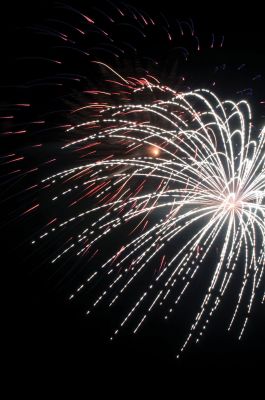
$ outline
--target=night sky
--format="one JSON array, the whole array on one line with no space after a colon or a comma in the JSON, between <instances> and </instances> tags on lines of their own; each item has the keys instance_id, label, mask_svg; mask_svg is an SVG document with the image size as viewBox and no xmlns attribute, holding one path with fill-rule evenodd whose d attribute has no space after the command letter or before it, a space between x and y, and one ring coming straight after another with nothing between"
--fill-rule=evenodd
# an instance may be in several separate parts
<instances>
[{"instance_id":1,"label":"night sky","mask_svg":"<svg viewBox=\"0 0 265 400\"><path fill-rule=\"evenodd\" d=\"M109 342L106 333L110 317L101 312L92 320L84 316L86 294L72 305L66 300L71 291L85 274L86 265L81 265L70 259L65 266L54 271L48 261L48 248L32 253L32 248L28 245L29 239L47 219L45 211L29 218L18 217L27 207L28 196L13 196L23 188L25 181L17 181L1 178L3 199L1 214L2 246L2 270L7 276L3 283L7 290L5 305L8 315L8 345L12 370L22 373L27 368L28 374L38 371L43 374L65 370L69 375L82 371L84 379L101 374L119 376L119 371L128 372L136 370L150 371L157 375L168 370L172 376L179 371L204 368L237 369L257 368L264 363L265 347L264 341L265 329L264 307L256 302L245 334L239 343L236 329L230 333L226 332L226 315L230 300L228 296L213 319L204 338L199 345L191 347L178 362L175 357L178 345L188 326L185 317L188 308L180 307L178 316L166 323L155 314L151 323L136 336L128 332L116 339L114 343ZM166 0L152 7L146 0L140 1L131 0L130 4L141 7L147 12L154 15L159 12L182 19L192 17L203 43L214 31L218 37L225 36L224 46L221 57L216 51L216 65L227 64L227 75L221 77L218 95L224 96L232 90L230 97L234 95L233 90L241 85L242 79L246 79L245 88L253 87L253 93L247 97L253 107L265 98L264 90L265 59L263 13L252 1L251 11L245 4L240 11L230 9L230 2L199 6ZM17 4L12 1L1 7L0 41L1 49L1 106L10 103L35 102L35 108L19 115L21 121L34 118L42 109L49 110L50 92L43 90L41 95L33 89L25 94L20 83L37 75L35 64L29 60L23 64L17 60L41 47L43 39L32 32L27 32L27 27L40 23L46 18L53 16L52 1L42 1L32 4L27 0ZM1 154L26 146L25 138L1 138ZM200 76L204 75L209 64L207 53L199 65L189 66L188 74L192 75L192 68L197 69L192 83L196 85ZM55 131L42 136L52 154L54 144L62 140L62 133ZM265 109L259 106L254 111L254 116L259 125L264 124ZM201 287L199 282L191 288L190 302L196 302L196 291ZM234 74L233 66L247 64L247 72ZM74 6L85 11L87 2L77 1ZM40 63L38 73L43 74L49 66ZM256 82L251 79L259 73L264 79ZM32 166L36 160L29 155L28 167ZM36 177L28 177L26 182L29 187ZM62 121L56 115L51 122L57 124ZM97 7L104 9L104 5L97 1ZM85 66L81 66L79 71L86 72ZM69 57L69 65L76 66Z\"/></svg>"}]
</instances>

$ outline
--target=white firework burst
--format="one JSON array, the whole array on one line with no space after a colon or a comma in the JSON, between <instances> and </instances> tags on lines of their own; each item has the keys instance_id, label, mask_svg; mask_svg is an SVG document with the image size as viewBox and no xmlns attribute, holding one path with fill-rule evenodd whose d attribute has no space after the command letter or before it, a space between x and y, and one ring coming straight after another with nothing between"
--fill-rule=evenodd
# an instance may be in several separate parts
<instances>
[{"instance_id":1,"label":"white firework burst","mask_svg":"<svg viewBox=\"0 0 265 400\"><path fill-rule=\"evenodd\" d=\"M53 264L71 252L81 258L109 239L113 240L113 252L100 266L96 267L70 297L71 299L100 275L106 286L93 300L87 313L91 313L102 302L109 308L123 299L129 287L134 286L149 267L158 266L152 283L147 282L146 287L121 320L111 339L131 320L136 320L133 332L137 332L153 309L163 303L169 309L164 317L168 318L187 290L192 290L192 279L203 264L210 262L212 270L210 280L205 288L205 296L179 353L183 351L191 339L198 341L225 294L233 276L237 275L241 282L239 293L231 314L230 329L242 304L244 296L248 296L247 310L239 335L240 339L247 324L255 297L264 277L265 253L265 128L255 138L251 130L251 112L247 102L221 101L214 93L203 89L182 93L147 82L133 91L133 95L146 99L146 92L160 94L157 100L146 103L133 101L129 103L112 106L101 104L98 118L86 121L67 130L67 135L82 133L82 137L67 143L64 147L76 150L105 145L109 152L85 164L78 163L43 180L44 184L51 183L53 188L63 185L63 190L53 197L53 201L60 202L61 196L74 195L82 210L67 216L51 229L44 232L39 239L55 234L62 229L67 230L80 221L81 231L52 259ZM86 205L83 200L92 196L94 200ZM125 226L121 242L117 239ZM83 135L86 129L92 129L92 133Z\"/></svg>"}]
</instances>

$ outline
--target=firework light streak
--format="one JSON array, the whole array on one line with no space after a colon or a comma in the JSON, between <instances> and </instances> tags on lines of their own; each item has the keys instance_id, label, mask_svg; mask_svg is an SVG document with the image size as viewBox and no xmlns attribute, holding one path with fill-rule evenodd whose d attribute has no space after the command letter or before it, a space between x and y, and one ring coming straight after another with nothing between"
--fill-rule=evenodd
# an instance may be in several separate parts
<instances>
[{"instance_id":1,"label":"firework light streak","mask_svg":"<svg viewBox=\"0 0 265 400\"><path fill-rule=\"evenodd\" d=\"M152 83L147 79L136 82L131 78L124 78L116 73L120 80L121 88L125 82L132 95L138 95L143 101L133 101L111 106L105 103L94 105L100 110L98 118L74 125L67 129L68 139L74 134L82 131L82 137L67 143L63 148L76 151L97 149L103 142L121 145L122 155L109 152L107 156L82 165L76 164L44 179L43 184L50 183L55 190L63 181L64 189L51 199L59 203L61 198L74 193L75 201L70 205L79 204L90 196L98 203L88 207L82 203L82 212L74 213L62 222L56 222L32 243L66 229L71 230L72 224L85 221L86 226L53 258L52 264L73 253L78 257L87 256L90 252L92 258L104 245L104 240L118 236L122 227L130 228L125 242L99 266L95 268L70 297L71 300L98 277L102 277L105 287L92 301L86 314L93 312L101 303L110 308L125 297L126 293L153 264L160 265L153 278L125 314L111 337L112 340L130 320L135 324L133 332L137 332L152 311L162 303L168 310L163 317L167 319L187 291L192 288L192 280L205 263L211 264L211 278L206 287L201 305L178 355L182 352L191 340L198 342L228 289L235 274L241 281L241 287L231 315L230 330L241 308L247 306L245 317L239 332L240 339L246 326L257 291L264 279L265 253L265 128L254 138L251 129L251 111L247 102L222 101L213 93L206 89L178 93L167 87ZM159 94L156 101L146 102L149 92ZM91 135L83 132L93 126ZM168 250L169 246L175 249L173 256ZM213 262L212 253L216 254ZM247 296L247 303L242 301Z\"/></svg>"}]
</instances>

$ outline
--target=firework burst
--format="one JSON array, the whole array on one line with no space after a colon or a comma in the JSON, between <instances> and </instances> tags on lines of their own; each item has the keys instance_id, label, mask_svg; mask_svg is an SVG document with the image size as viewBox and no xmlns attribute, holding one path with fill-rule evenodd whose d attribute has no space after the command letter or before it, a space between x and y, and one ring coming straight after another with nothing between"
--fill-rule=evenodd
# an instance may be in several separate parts
<instances>
[{"instance_id":1,"label":"firework burst","mask_svg":"<svg viewBox=\"0 0 265 400\"><path fill-rule=\"evenodd\" d=\"M41 235L40 239L63 228L71 229L71 225L79 220L87 226L52 260L52 264L72 251L79 257L95 252L95 245L102 249L107 236L113 239L113 249L117 244L117 232L123 224L129 227L129 233L125 243L90 274L86 281L71 295L70 299L94 281L100 275L104 276L105 287L93 301L87 315L102 303L111 308L126 295L126 290L137 283L146 270L159 262L153 281L137 298L114 332L115 337L131 318L137 320L133 332L137 332L153 309L159 305L165 304L167 308L166 319L190 287L192 280L207 258L217 248L210 281L205 288L205 296L181 352L193 337L198 341L226 292L234 273L241 278L241 288L231 318L230 329L237 315L245 292L250 293L247 311L239 337L243 334L257 290L261 283L264 272L265 254L264 248L265 240L264 224L265 210L265 137L263 129L256 141L252 138L250 109L247 102L221 101L209 90L200 90L184 93L173 93L171 89L148 83L145 87L134 89L146 98L145 91L168 93L172 96L169 100L158 100L149 104L130 104L101 108L100 119L88 121L68 129L68 134L89 125L100 127L95 132L67 144L64 148L87 149L107 143L119 145L126 150L122 156L116 157L114 153L100 160L63 170L43 180L43 184L50 182L56 186L58 181L63 181L66 188L52 199L57 202L65 195L80 191L82 195L75 199L74 204L91 196L97 200L97 206L86 209L82 204L82 212L72 216ZM173 246L174 254L170 256Z\"/></svg>"},{"instance_id":2,"label":"firework burst","mask_svg":"<svg viewBox=\"0 0 265 400\"><path fill-rule=\"evenodd\" d=\"M52 210L52 217L32 242L33 246L42 242L56 243L50 262L55 266L67 260L78 260L87 267L86 276L69 298L71 302L82 293L89 293L88 316L98 309L112 310L125 303L129 307L120 314L120 320L110 334L111 341L126 327L136 334L156 308L164 320L177 312L177 308L188 293L193 291L195 278L203 271L204 276L201 302L186 337L178 351L178 357L189 343L199 341L216 310L236 278L238 290L231 312L228 330L239 319L238 337L242 338L256 297L264 303L265 234L265 128L253 130L253 121L249 104L244 100L223 100L218 97L218 76L224 74L226 64L216 65L206 84L195 85L192 77L182 71L190 56L202 54L208 59L208 52L223 48L224 36L213 35L202 42L197 35L192 20L171 22L163 15L153 18L129 5L118 7L109 2L105 12L94 7L91 17L68 6L56 6L65 19L49 19L46 27L38 26L36 32L55 40L51 54L24 58L51 65L59 70L54 76L29 80L25 87L31 91L52 88L60 99L57 103L51 94L51 105L29 124L17 123L12 130L9 126L1 135L12 139L30 132L34 137L30 152L46 147L44 143L39 143L39 135L50 144L58 144L51 135L55 128L63 131L60 156L48 153L48 158L27 169L17 168L7 173L21 180L40 169L41 183L35 183L20 192L34 191L34 202L19 216L27 217L37 210ZM23 163L24 155L12 152L6 156L4 164ZM77 62L77 74L66 73L65 64ZM29 103L12 105L12 110L31 108ZM235 89L236 95L249 95L252 89ZM6 114L2 117L7 125L15 116ZM44 178L43 166L52 169ZM159 50L155 40L158 35L161 40ZM86 75L87 61L89 61L89 80ZM243 63L236 71L245 70ZM257 74L251 81L261 79ZM190 87L207 87L194 90ZM76 55L71 60L69 53Z\"/></svg>"}]
</instances>

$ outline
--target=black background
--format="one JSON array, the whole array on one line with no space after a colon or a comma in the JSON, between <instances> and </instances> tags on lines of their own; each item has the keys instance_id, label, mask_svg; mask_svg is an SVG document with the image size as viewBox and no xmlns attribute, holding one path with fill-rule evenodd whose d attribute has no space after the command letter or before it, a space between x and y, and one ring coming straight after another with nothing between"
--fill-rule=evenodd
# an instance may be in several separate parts
<instances>
[{"instance_id":1,"label":"black background","mask_svg":"<svg viewBox=\"0 0 265 400\"><path fill-rule=\"evenodd\" d=\"M104 337L104 323L98 325L97 331L91 327L91 322L83 316L78 307L70 306L64 299L69 287L58 288L49 277L49 273L40 272L41 268L37 264L39 259L28 258L29 247L23 245L24 232L15 219L15 228L7 225L4 217L3 230L3 255L2 270L9 275L2 283L7 291L4 302L9 321L6 326L8 333L7 347L12 374L17 371L19 375L25 373L30 379L33 375L45 377L56 376L63 373L65 377L78 375L83 382L90 381L94 376L103 377L113 375L118 380L122 372L129 375L141 372L147 375L151 372L157 379L163 372L168 371L176 377L179 371L192 369L198 371L202 368L226 369L259 368L264 362L264 308L258 305L254 310L252 319L241 342L237 341L236 336L224 333L224 326L216 319L201 344L186 353L180 361L175 360L176 348L174 338L178 334L174 329L182 329L177 326L157 326L155 331L150 329L137 336L124 336L111 345ZM243 4L232 9L231 2L219 3L182 4L166 0L161 4L151 5L144 1L131 3L152 11L159 10L169 14L173 12L178 16L191 17L199 23L202 34L207 31L224 33L227 57L232 62L243 62L247 60L254 72L265 73L264 54L265 53L263 15L259 5L252 2L251 7ZM51 1L31 3L25 0L23 3L10 2L1 7L1 85L13 82L17 83L16 69L11 61L14 55L23 53L23 45L17 40L18 28L30 25L50 13ZM12 214L14 203L10 202L2 210ZM85 2L79 2L85 10ZM37 38L33 45L38 46Z\"/></svg>"}]
</instances>

